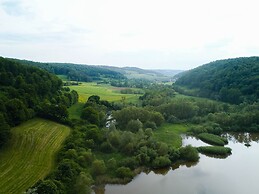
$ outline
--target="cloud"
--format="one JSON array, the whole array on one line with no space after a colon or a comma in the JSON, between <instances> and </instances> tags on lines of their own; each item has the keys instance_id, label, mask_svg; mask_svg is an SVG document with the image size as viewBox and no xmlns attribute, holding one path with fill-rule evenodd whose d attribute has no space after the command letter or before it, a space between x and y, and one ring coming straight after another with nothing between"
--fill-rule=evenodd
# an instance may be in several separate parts
<instances>
[{"instance_id":1,"label":"cloud","mask_svg":"<svg viewBox=\"0 0 259 194\"><path fill-rule=\"evenodd\" d=\"M0 48L0 53L4 53L6 56L15 55L34 60L47 60L49 55L49 60L78 62L92 64L106 64L139 66L143 68L153 68L157 67L183 69L191 68L212 60L241 56L259 55L259 43L257 21L259 14L257 10L258 4L256 0L238 1L231 0L225 1L185 0L181 1L171 0L133 0L129 1L113 0L54 0L0 0L0 40L2 44Z\"/></svg>"}]
</instances>

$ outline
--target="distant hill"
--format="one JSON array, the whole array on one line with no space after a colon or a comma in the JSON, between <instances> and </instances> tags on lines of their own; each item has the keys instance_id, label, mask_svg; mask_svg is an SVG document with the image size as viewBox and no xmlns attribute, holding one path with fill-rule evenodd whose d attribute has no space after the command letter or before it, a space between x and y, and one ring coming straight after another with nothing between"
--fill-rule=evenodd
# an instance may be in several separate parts
<instances>
[{"instance_id":1,"label":"distant hill","mask_svg":"<svg viewBox=\"0 0 259 194\"><path fill-rule=\"evenodd\" d=\"M151 70L153 71L169 77L173 77L178 74L184 72L183 70L177 70L163 69L153 69L155 70Z\"/></svg>"},{"instance_id":2,"label":"distant hill","mask_svg":"<svg viewBox=\"0 0 259 194\"><path fill-rule=\"evenodd\" d=\"M126 77L129 79L140 79L152 81L168 81L170 80L170 76L166 75L165 74L155 70L151 70L143 69L136 67L119 67L107 66L103 66L101 67L116 71L121 73Z\"/></svg>"},{"instance_id":3,"label":"distant hill","mask_svg":"<svg viewBox=\"0 0 259 194\"><path fill-rule=\"evenodd\" d=\"M77 81L83 81L87 82L101 80L105 78L116 79L124 79L126 78L122 73L98 66L67 63L44 63L25 60L13 59L11 60L17 61L23 64L39 67L39 68L44 69L51 73L58 75L64 75L66 76L68 80Z\"/></svg>"},{"instance_id":4,"label":"distant hill","mask_svg":"<svg viewBox=\"0 0 259 194\"><path fill-rule=\"evenodd\" d=\"M184 71L180 70L165 70L161 69L157 70L151 70L143 69L136 67L126 67L104 66L99 66L82 64L64 63L54 63L46 62L48 63L29 61L30 60L10 59L22 63L22 64L34 66L44 69L51 73L58 75L62 75L62 79L65 79L73 81L83 81L87 82L104 80L111 79L119 80L130 79L139 79L148 81L159 82L170 81L177 74Z\"/></svg>"},{"instance_id":5,"label":"distant hill","mask_svg":"<svg viewBox=\"0 0 259 194\"><path fill-rule=\"evenodd\" d=\"M241 58L227 59L223 60L219 60L209 63L188 71L182 74L180 78L175 82L175 88L182 92L187 88L192 90L192 94L195 95L223 101L235 104L238 104L245 101L250 102L258 101L259 97L259 57L243 57Z\"/></svg>"}]
</instances>

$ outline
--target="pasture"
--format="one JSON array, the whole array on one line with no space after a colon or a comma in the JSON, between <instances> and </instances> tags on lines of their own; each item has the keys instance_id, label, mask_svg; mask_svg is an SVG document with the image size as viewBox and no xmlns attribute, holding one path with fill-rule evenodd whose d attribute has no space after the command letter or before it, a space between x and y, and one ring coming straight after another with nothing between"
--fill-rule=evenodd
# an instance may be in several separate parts
<instances>
[{"instance_id":1,"label":"pasture","mask_svg":"<svg viewBox=\"0 0 259 194\"><path fill-rule=\"evenodd\" d=\"M60 148L65 138L69 135L70 131L69 127L50 121L42 119L37 118L26 122L16 127L11 129L12 137L8 145L1 150L0 155L0 193L9 194L20 194L30 187L34 185L38 180L42 179L50 173L54 166L55 155Z\"/></svg>"},{"instance_id":2,"label":"pasture","mask_svg":"<svg viewBox=\"0 0 259 194\"><path fill-rule=\"evenodd\" d=\"M79 102L84 103L87 101L88 97L89 97L92 95L97 95L101 97L101 100L106 100L110 102L115 102L124 101L133 103L137 103L138 99L140 95L136 94L122 94L121 95L120 90L123 90L123 88L114 87L107 84L98 84L94 82L83 82L82 84L78 85L69 86L70 89L73 90L77 91L79 95Z\"/></svg>"}]
</instances>

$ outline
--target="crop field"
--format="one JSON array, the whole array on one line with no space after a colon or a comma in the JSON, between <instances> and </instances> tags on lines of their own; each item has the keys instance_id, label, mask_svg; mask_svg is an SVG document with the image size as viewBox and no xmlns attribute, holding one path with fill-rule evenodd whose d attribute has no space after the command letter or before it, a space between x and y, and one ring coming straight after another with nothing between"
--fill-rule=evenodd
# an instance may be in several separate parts
<instances>
[{"instance_id":1,"label":"crop field","mask_svg":"<svg viewBox=\"0 0 259 194\"><path fill-rule=\"evenodd\" d=\"M182 143L182 141L181 134L185 133L187 130L188 126L184 124L165 124L153 131L154 135L154 138L158 140L159 141L163 142L178 148L181 147Z\"/></svg>"},{"instance_id":2,"label":"crop field","mask_svg":"<svg viewBox=\"0 0 259 194\"><path fill-rule=\"evenodd\" d=\"M101 100L106 100L110 102L120 101L124 100L127 102L137 103L138 99L140 95L136 94L121 94L120 92L123 88L114 87L106 84L99 84L92 82L88 83L84 82L82 84L73 86L69 86L70 89L73 90L77 91L79 95L79 102L81 102L85 103L90 96L93 95L97 95L101 97Z\"/></svg>"},{"instance_id":3,"label":"crop field","mask_svg":"<svg viewBox=\"0 0 259 194\"><path fill-rule=\"evenodd\" d=\"M26 122L21 125L11 129L12 134L12 138L9 143L0 153L0 193L7 194L20 194L25 191L29 187L34 185L37 181L44 178L54 167L55 155L59 149L65 139L69 134L70 130L69 127L50 121L45 120L37 118Z\"/></svg>"}]
</instances>

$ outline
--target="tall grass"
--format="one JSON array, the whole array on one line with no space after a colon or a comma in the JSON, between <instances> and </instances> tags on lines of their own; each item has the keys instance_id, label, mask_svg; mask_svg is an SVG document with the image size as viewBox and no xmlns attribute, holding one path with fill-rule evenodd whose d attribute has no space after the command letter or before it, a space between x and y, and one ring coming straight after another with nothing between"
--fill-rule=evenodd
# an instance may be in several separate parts
<instances>
[{"instance_id":1,"label":"tall grass","mask_svg":"<svg viewBox=\"0 0 259 194\"><path fill-rule=\"evenodd\" d=\"M0 193L7 194L20 194L28 188L32 186L39 180L44 178L54 167L55 155L59 149L62 143L69 134L70 130L69 128L63 125L54 122L41 119L34 119L24 123L21 125L16 127L11 130L12 134L12 138L7 146L0 152Z\"/></svg>"}]
</instances>

